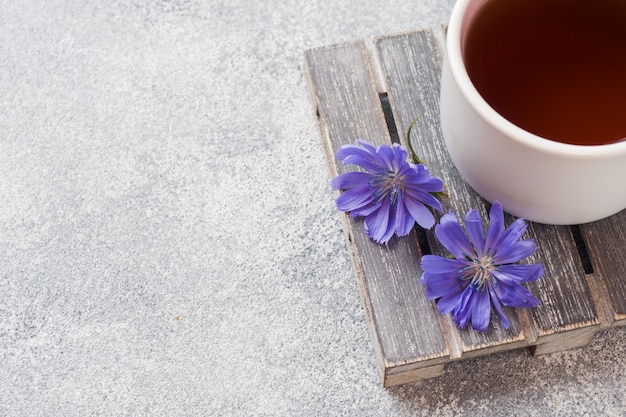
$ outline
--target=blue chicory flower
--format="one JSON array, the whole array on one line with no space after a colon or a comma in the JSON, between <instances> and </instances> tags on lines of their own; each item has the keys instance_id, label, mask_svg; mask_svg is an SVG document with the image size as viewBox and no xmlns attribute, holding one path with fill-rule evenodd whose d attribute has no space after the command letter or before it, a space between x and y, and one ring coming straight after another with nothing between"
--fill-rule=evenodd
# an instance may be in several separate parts
<instances>
[{"instance_id":1,"label":"blue chicory flower","mask_svg":"<svg viewBox=\"0 0 626 417\"><path fill-rule=\"evenodd\" d=\"M337 150L337 158L343 161L343 165L354 164L360 166L364 171L349 172L341 174L331 181L331 185L334 190L346 190L337 198L336 203L339 210L350 213L353 217L365 217L365 228L368 236L380 244L386 244L395 233L399 236L408 235L416 221L421 227L429 229L435 224L435 218L427 206L443 212L441 204L431 193L441 193L444 189L443 180L431 176L427 168L422 164L414 164L407 161L407 151L400 145L382 145L377 148L365 141L359 140L357 145L344 145Z\"/></svg>"},{"instance_id":2,"label":"blue chicory flower","mask_svg":"<svg viewBox=\"0 0 626 417\"><path fill-rule=\"evenodd\" d=\"M435 230L436 236L441 243L452 255L452 259L431 255L424 255L421 262L423 271L421 283L426 286L428 298L432 300L438 299L437 306L441 313L451 313L456 325L464 329L470 321L474 329L484 331L489 325L492 305L499 314L504 328L508 328L509 324L501 305L520 308L537 306L540 302L521 283L535 281L543 275L544 269L541 264L516 264L536 251L536 245L533 239L520 239L528 228L524 219L517 219L505 230L503 211L500 203L495 202L490 211L490 224L485 237L480 214L475 210L470 210L465 217L466 234L460 225L456 216L451 212L443 216Z\"/></svg>"}]
</instances>

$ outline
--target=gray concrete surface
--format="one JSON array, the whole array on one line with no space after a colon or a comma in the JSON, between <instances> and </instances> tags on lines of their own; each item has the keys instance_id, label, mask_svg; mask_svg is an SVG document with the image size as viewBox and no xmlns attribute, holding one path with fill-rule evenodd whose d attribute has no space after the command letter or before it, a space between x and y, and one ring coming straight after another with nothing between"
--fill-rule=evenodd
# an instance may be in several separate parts
<instances>
[{"instance_id":1,"label":"gray concrete surface","mask_svg":"<svg viewBox=\"0 0 626 417\"><path fill-rule=\"evenodd\" d=\"M306 48L438 25L447 20L453 0L379 1L127 0L96 1L0 0L0 416L505 416L626 415L626 357L624 328L605 331L588 348L537 358L519 351L453 364L440 379L388 389L382 387L337 212L303 74L303 52Z\"/></svg>"}]
</instances>

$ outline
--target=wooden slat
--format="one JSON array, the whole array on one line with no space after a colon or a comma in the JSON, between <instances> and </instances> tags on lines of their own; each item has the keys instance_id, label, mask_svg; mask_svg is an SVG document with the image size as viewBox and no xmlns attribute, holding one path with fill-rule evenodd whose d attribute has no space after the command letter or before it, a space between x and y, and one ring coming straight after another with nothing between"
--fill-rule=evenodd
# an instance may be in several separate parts
<instances>
[{"instance_id":1,"label":"wooden slat","mask_svg":"<svg viewBox=\"0 0 626 417\"><path fill-rule=\"evenodd\" d=\"M385 385L406 382L406 373L415 373L416 369L428 367L424 372L435 375L443 370L441 363L449 361L449 353L439 322L439 318L428 301L423 289L419 284L419 262L421 255L414 232L410 235L401 239L395 238L386 246L381 246L368 239L364 232L362 220L352 218L346 215L343 219L349 246L351 250L361 297ZM335 159L336 150L343 144L354 143L358 137L376 145L391 142L373 77L369 64L367 51L363 41L314 49L306 52L306 71L332 178L350 167L343 168Z\"/></svg>"},{"instance_id":2,"label":"wooden slat","mask_svg":"<svg viewBox=\"0 0 626 417\"><path fill-rule=\"evenodd\" d=\"M601 288L606 289L608 301L612 312L612 319L619 325L626 323L626 210L606 219L580 226L591 260L595 275L600 281Z\"/></svg>"},{"instance_id":3,"label":"wooden slat","mask_svg":"<svg viewBox=\"0 0 626 417\"><path fill-rule=\"evenodd\" d=\"M587 282L584 269L574 240L569 227L529 223L528 234L536 240L539 249L536 254L529 258L530 262L543 264L546 271L541 279L528 285L529 289L541 300L541 304L536 308L529 310L537 329L537 346L534 350L534 354L543 354L589 344L601 323L592 295Z\"/></svg>"},{"instance_id":4,"label":"wooden slat","mask_svg":"<svg viewBox=\"0 0 626 417\"><path fill-rule=\"evenodd\" d=\"M406 132L410 123L419 115L419 120L412 130L412 143L419 156L428 166L432 174L443 179L447 186L450 197L444 204L444 211L453 210L461 220L466 212L473 208L479 209L485 218L486 213L485 202L468 186L454 166L448 154L441 130L439 117L440 58L431 29L421 31L382 37L375 40L387 86L394 117L401 141L406 146ZM507 313L510 320L510 328L506 330L500 326L499 318L493 318L489 330L484 333L468 328L459 332L463 355L484 354L493 351L514 348L510 345L525 345L527 337L515 312L509 309ZM427 233L433 254L447 256L447 251L439 244L432 230Z\"/></svg>"}]
</instances>

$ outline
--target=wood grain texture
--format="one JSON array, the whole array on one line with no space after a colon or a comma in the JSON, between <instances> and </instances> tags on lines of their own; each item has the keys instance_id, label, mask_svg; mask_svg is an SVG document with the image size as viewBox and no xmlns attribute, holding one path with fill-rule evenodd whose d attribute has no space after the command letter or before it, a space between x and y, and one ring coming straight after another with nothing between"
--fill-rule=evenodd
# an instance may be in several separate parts
<instances>
[{"instance_id":1,"label":"wood grain texture","mask_svg":"<svg viewBox=\"0 0 626 417\"><path fill-rule=\"evenodd\" d=\"M407 147L406 132L411 122L419 115L419 119L411 133L413 146L420 157L427 165L432 174L443 179L447 186L450 197L444 203L444 211L453 210L461 220L465 213L475 207L486 217L485 201L468 186L454 166L448 154L441 130L439 118L440 57L432 31L426 30L382 37L375 40L398 132L403 145ZM474 331L470 327L459 332L462 352L466 355L475 350L484 355L489 349L500 350L504 344L512 343L521 345L525 343L526 337L515 311L508 309L507 313L510 318L510 326L508 330L501 327L499 318L492 318L489 330L485 332ZM438 243L432 230L427 233L432 252L441 256L447 256L447 251Z\"/></svg>"},{"instance_id":2,"label":"wood grain texture","mask_svg":"<svg viewBox=\"0 0 626 417\"><path fill-rule=\"evenodd\" d=\"M606 219L580 226L591 260L595 275L600 281L599 286L606 290L608 301L613 315L612 319L618 324L626 323L626 210Z\"/></svg>"},{"instance_id":3,"label":"wood grain texture","mask_svg":"<svg viewBox=\"0 0 626 417\"><path fill-rule=\"evenodd\" d=\"M449 359L449 353L439 323L439 318L429 302L419 281L421 273L419 262L421 255L414 232L406 237L393 239L384 247L367 238L363 228L363 221L344 215L343 219L350 249L352 254L362 301L384 380L389 373L399 375L404 367L411 369L435 365ZM336 150L343 144L354 143L358 137L376 145L389 144L390 140L379 98L369 64L367 51L363 42L356 42L308 50L305 58L310 90L316 110L332 178L350 167L342 167L335 159Z\"/></svg>"},{"instance_id":4,"label":"wood grain texture","mask_svg":"<svg viewBox=\"0 0 626 417\"><path fill-rule=\"evenodd\" d=\"M542 278L535 282L527 284L529 288L542 302L537 308L530 310L538 332L538 343L543 343L541 339L553 334L571 331L575 329L588 328L589 332L596 332L595 327L600 325L600 321L577 248L569 227L529 223L528 234L537 241L538 251L528 259L530 263L543 263L546 272Z\"/></svg>"}]
</instances>

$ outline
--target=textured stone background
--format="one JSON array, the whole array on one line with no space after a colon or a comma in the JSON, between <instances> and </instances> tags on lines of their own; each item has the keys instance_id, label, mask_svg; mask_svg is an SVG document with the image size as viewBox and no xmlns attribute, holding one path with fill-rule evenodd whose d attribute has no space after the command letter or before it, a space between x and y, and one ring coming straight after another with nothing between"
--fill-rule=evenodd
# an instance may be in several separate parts
<instances>
[{"instance_id":1,"label":"textured stone background","mask_svg":"<svg viewBox=\"0 0 626 417\"><path fill-rule=\"evenodd\" d=\"M624 328L606 331L587 348L533 359L524 350L453 364L440 379L388 389L382 388L352 269L329 184L329 178L303 75L303 50L312 47L432 26L446 22L453 0L380 1L126 0L96 1L0 0L0 416L279 416L626 415Z\"/></svg>"}]
</instances>

